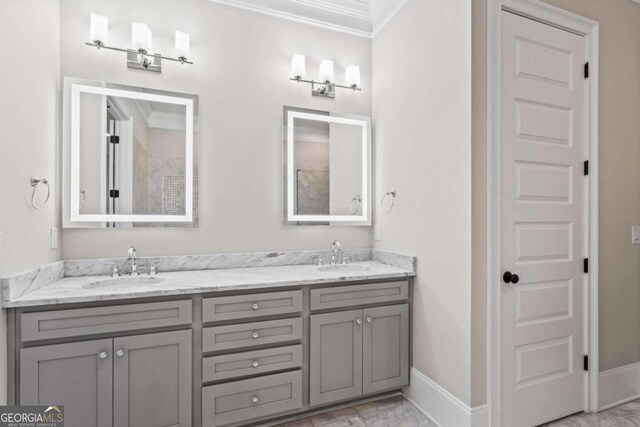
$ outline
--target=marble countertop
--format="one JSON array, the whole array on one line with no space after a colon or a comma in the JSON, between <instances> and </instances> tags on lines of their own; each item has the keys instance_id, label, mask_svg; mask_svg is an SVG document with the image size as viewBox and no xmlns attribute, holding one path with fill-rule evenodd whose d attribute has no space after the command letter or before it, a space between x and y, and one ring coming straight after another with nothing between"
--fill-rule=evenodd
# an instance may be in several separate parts
<instances>
[{"instance_id":1,"label":"marble countertop","mask_svg":"<svg viewBox=\"0 0 640 427\"><path fill-rule=\"evenodd\" d=\"M7 308L86 302L108 301L135 298L184 295L222 291L231 291L307 285L354 281L389 279L415 276L415 271L373 261L364 261L348 264L354 268L348 270L320 271L317 265L298 265L238 268L160 273L154 276L140 275L141 280L135 283L127 280L131 277L124 275L114 280L108 276L95 276L65 277L21 295L3 300L2 305Z\"/></svg>"}]
</instances>

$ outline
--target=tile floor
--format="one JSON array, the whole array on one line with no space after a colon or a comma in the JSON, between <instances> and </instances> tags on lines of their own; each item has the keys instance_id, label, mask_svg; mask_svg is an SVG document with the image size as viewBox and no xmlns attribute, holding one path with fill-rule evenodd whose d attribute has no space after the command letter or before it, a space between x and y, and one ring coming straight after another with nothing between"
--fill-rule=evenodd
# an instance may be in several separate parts
<instances>
[{"instance_id":1,"label":"tile floor","mask_svg":"<svg viewBox=\"0 0 640 427\"><path fill-rule=\"evenodd\" d=\"M596 414L580 414L569 417L547 424L546 427L640 427L640 400L636 400L601 412Z\"/></svg>"},{"instance_id":2,"label":"tile floor","mask_svg":"<svg viewBox=\"0 0 640 427\"><path fill-rule=\"evenodd\" d=\"M438 427L400 395L390 398L384 399L314 416L304 419L279 425L278 427L387 427ZM565 418L545 425L544 427L640 427L640 399L620 406L612 408L597 414L580 414Z\"/></svg>"},{"instance_id":3,"label":"tile floor","mask_svg":"<svg viewBox=\"0 0 640 427\"><path fill-rule=\"evenodd\" d=\"M396 396L389 398L317 415L304 419L279 425L278 427L388 427L438 427L410 403L401 396Z\"/></svg>"}]
</instances>

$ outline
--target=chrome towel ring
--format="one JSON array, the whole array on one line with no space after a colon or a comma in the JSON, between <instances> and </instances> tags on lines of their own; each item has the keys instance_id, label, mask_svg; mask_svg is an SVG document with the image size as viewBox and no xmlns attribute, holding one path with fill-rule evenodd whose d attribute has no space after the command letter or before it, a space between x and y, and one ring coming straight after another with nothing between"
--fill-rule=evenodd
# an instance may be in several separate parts
<instances>
[{"instance_id":1,"label":"chrome towel ring","mask_svg":"<svg viewBox=\"0 0 640 427\"><path fill-rule=\"evenodd\" d=\"M360 211L361 207L362 198L360 195L356 195L351 201L350 208L352 215L355 215Z\"/></svg>"},{"instance_id":2,"label":"chrome towel ring","mask_svg":"<svg viewBox=\"0 0 640 427\"><path fill-rule=\"evenodd\" d=\"M381 200L381 207L384 213L390 213L394 206L395 200L397 194L395 190L391 190L393 191L389 191L384 194ZM385 209L384 205L386 197L391 197L391 203L389 207Z\"/></svg>"},{"instance_id":3,"label":"chrome towel ring","mask_svg":"<svg viewBox=\"0 0 640 427\"><path fill-rule=\"evenodd\" d=\"M31 198L32 206L37 210L42 209L48 202L50 198L51 191L50 186L47 179L39 178L35 176L32 176L30 182L33 189ZM47 190L47 194L44 202L40 206L36 201L36 196L40 185L46 185Z\"/></svg>"}]
</instances>

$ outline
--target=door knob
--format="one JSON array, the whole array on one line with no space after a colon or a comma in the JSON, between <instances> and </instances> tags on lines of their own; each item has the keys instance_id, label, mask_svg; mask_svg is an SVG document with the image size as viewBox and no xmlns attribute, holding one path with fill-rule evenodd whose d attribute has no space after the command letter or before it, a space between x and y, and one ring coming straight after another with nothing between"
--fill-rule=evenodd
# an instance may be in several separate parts
<instances>
[{"instance_id":1,"label":"door knob","mask_svg":"<svg viewBox=\"0 0 640 427\"><path fill-rule=\"evenodd\" d=\"M513 274L509 271L506 271L503 275L503 279L505 283L510 283L517 284L519 281L519 277L517 274Z\"/></svg>"}]
</instances>

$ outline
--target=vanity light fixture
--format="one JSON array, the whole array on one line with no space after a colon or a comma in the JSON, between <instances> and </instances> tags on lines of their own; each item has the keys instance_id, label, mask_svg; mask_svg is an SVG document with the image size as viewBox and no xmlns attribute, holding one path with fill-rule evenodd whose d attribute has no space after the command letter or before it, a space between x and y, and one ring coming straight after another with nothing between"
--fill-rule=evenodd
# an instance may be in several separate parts
<instances>
[{"instance_id":1,"label":"vanity light fixture","mask_svg":"<svg viewBox=\"0 0 640 427\"><path fill-rule=\"evenodd\" d=\"M298 82L310 83L312 86L312 95L322 97L335 98L335 87L349 89L356 91L361 91L360 70L359 65L351 65L346 69L347 85L342 85L334 83L334 68L332 60L324 59L320 64L318 81L305 79L305 73L306 69L305 60L305 56L301 54L294 54L291 60L291 65L290 80Z\"/></svg>"},{"instance_id":2,"label":"vanity light fixture","mask_svg":"<svg viewBox=\"0 0 640 427\"><path fill-rule=\"evenodd\" d=\"M184 64L194 64L187 59L189 55L189 34L181 31L176 31L175 47L177 58L166 57L156 53L151 53L152 49L152 32L146 23L132 23L132 30L131 34L132 44L132 48L126 49L110 46L107 45L108 33L108 17L95 13L91 13L90 26L90 37L91 41L85 44L99 49L106 49L123 52L127 53L127 67L130 68L148 71L161 72L161 59L177 62Z\"/></svg>"}]
</instances>

